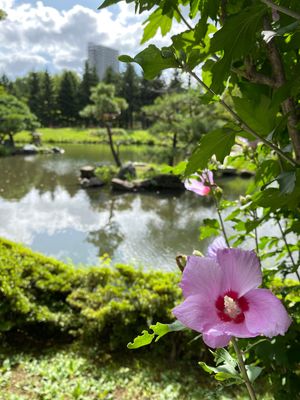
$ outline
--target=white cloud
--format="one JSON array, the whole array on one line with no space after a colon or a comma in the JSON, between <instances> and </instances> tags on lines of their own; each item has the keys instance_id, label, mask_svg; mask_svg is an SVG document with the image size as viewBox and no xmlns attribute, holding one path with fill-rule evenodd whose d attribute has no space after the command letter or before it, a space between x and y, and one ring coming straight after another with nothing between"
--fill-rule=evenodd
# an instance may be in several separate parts
<instances>
[{"instance_id":1,"label":"white cloud","mask_svg":"<svg viewBox=\"0 0 300 400\"><path fill-rule=\"evenodd\" d=\"M139 41L142 35L142 22L146 16L134 16L133 7L123 3L119 8L119 13L115 16L108 8L98 12L79 4L66 11L60 11L52 7L47 7L40 0L36 5L26 4L16 5L13 0L0 0L0 7L8 13L7 19L0 23L0 73L4 72L11 76L24 74L30 70L38 70L47 68L52 71L58 71L64 68L71 68L80 72L87 55L87 43L91 41L116 48L121 53L135 54L139 46Z\"/></svg>"}]
</instances>

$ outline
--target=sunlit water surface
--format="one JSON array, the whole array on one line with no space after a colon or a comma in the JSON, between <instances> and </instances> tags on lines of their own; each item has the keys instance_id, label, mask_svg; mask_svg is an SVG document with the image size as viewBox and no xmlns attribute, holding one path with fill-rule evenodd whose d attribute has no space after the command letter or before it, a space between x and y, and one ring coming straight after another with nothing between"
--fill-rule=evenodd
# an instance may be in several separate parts
<instances>
[{"instance_id":1,"label":"sunlit water surface","mask_svg":"<svg viewBox=\"0 0 300 400\"><path fill-rule=\"evenodd\" d=\"M167 192L155 193L111 193L108 188L103 188L84 190L78 185L78 171L82 165L111 161L109 149L103 145L65 145L65 155L20 156L0 158L0 236L23 243L32 249L65 261L71 261L76 264L99 265L99 258L107 252L114 262L131 263L138 266L169 270L175 269L174 257L179 253L190 254L195 248L205 252L209 241L198 241L199 227L204 219L216 217L215 208L210 198L201 198L190 192L174 193ZM237 178L228 178L219 182L227 198L234 199L245 192L250 181ZM148 148L138 147L130 147L120 153L123 160L155 161L155 153Z\"/></svg>"}]
</instances>

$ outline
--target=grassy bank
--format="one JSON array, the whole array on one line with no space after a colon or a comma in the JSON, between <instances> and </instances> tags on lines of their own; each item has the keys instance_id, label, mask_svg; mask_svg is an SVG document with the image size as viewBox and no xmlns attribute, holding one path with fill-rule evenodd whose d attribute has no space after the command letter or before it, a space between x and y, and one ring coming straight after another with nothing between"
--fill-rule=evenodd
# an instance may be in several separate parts
<instances>
[{"instance_id":1,"label":"grassy bank","mask_svg":"<svg viewBox=\"0 0 300 400\"><path fill-rule=\"evenodd\" d=\"M193 366L179 361L172 363L159 359L152 359L135 355L126 358L121 354L105 354L94 348L85 348L72 345L61 347L51 347L40 350L36 347L26 351L16 352L15 348L7 347L1 351L2 365L0 383L0 400L67 400L71 399L90 400L168 400L229 399L247 399L241 395L241 391L222 390L220 385L211 382Z\"/></svg>"},{"instance_id":2,"label":"grassy bank","mask_svg":"<svg viewBox=\"0 0 300 400\"><path fill-rule=\"evenodd\" d=\"M108 143L106 129L96 129L88 128L90 129L70 128L42 128L37 130L43 135L41 137L42 143L89 143L93 144L102 143ZM144 130L126 131L122 129L113 129L115 143L130 145L138 144L145 145L166 145L169 141L168 135L155 136L151 135L148 131ZM24 131L15 135L15 141L18 143L31 143L31 136L29 132Z\"/></svg>"}]
</instances>

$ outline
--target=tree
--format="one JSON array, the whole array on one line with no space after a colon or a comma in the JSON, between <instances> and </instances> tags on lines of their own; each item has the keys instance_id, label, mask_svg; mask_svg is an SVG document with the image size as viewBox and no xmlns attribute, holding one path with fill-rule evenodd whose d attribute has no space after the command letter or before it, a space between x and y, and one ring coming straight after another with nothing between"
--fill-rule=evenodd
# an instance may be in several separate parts
<instances>
[{"instance_id":1,"label":"tree","mask_svg":"<svg viewBox=\"0 0 300 400\"><path fill-rule=\"evenodd\" d=\"M105 72L103 79L103 82L107 84L112 84L114 85L116 90L116 93L118 96L121 89L121 83L122 79L120 73L115 72L112 67L108 67Z\"/></svg>"},{"instance_id":2,"label":"tree","mask_svg":"<svg viewBox=\"0 0 300 400\"><path fill-rule=\"evenodd\" d=\"M59 85L57 102L60 113L60 121L64 126L70 125L74 125L78 119L78 114L79 110L78 103L78 79L75 73L71 71L65 71L62 75Z\"/></svg>"},{"instance_id":3,"label":"tree","mask_svg":"<svg viewBox=\"0 0 300 400\"><path fill-rule=\"evenodd\" d=\"M0 79L0 85L2 85L8 93L12 94L13 90L13 84L7 76L6 74L3 74Z\"/></svg>"},{"instance_id":4,"label":"tree","mask_svg":"<svg viewBox=\"0 0 300 400\"><path fill-rule=\"evenodd\" d=\"M33 113L37 116L40 121L41 117L42 111L41 87L40 78L40 74L39 74L35 72L31 72L29 75L28 80L28 89L29 95L28 100L28 104L31 111Z\"/></svg>"},{"instance_id":5,"label":"tree","mask_svg":"<svg viewBox=\"0 0 300 400\"><path fill-rule=\"evenodd\" d=\"M52 126L56 116L56 106L54 88L51 76L49 75L48 71L45 71L41 83L41 119L42 125L47 127Z\"/></svg>"},{"instance_id":6,"label":"tree","mask_svg":"<svg viewBox=\"0 0 300 400\"><path fill-rule=\"evenodd\" d=\"M170 93L176 92L177 93L184 91L183 84L181 79L181 75L179 70L177 69L175 69L171 80L168 86L167 91Z\"/></svg>"},{"instance_id":7,"label":"tree","mask_svg":"<svg viewBox=\"0 0 300 400\"><path fill-rule=\"evenodd\" d=\"M129 64L126 69L126 71L122 74L122 78L120 94L126 101L128 105L128 108L122 112L122 116L121 117L124 124L127 128L133 128L134 120L134 112L138 111L139 109L140 90L139 83L140 79L135 70L133 66Z\"/></svg>"},{"instance_id":8,"label":"tree","mask_svg":"<svg viewBox=\"0 0 300 400\"><path fill-rule=\"evenodd\" d=\"M78 92L78 105L80 111L90 103L91 89L97 85L99 83L99 79L97 74L95 68L91 69L89 66L87 61L86 60L84 71L81 82L80 81Z\"/></svg>"},{"instance_id":9,"label":"tree","mask_svg":"<svg viewBox=\"0 0 300 400\"><path fill-rule=\"evenodd\" d=\"M173 167L179 143L186 150L192 145L198 142L202 135L217 127L221 126L227 121L219 112L217 113L215 107L210 107L202 104L198 93L194 90L190 90L182 93L165 94L164 96L159 97L155 100L153 105L146 106L142 109L149 119L154 123L150 130L154 133L172 133L172 145L168 163Z\"/></svg>"},{"instance_id":10,"label":"tree","mask_svg":"<svg viewBox=\"0 0 300 400\"><path fill-rule=\"evenodd\" d=\"M113 85L109 84L100 83L94 88L92 88L91 100L92 104L85 107L79 114L83 117L93 117L97 120L103 123L107 130L108 139L112 154L115 162L118 167L121 167L122 165L118 152L115 148L113 140L113 134L111 128L111 122L120 116L122 110L125 110L127 106L126 100L122 98L115 97L115 89Z\"/></svg>"},{"instance_id":11,"label":"tree","mask_svg":"<svg viewBox=\"0 0 300 400\"><path fill-rule=\"evenodd\" d=\"M14 135L19 132L26 129L33 130L39 126L38 120L35 115L31 113L27 105L17 99L15 96L3 93L5 94L0 94L0 130L1 134L0 136L2 140L7 136L9 137L10 146L14 146Z\"/></svg>"}]
</instances>

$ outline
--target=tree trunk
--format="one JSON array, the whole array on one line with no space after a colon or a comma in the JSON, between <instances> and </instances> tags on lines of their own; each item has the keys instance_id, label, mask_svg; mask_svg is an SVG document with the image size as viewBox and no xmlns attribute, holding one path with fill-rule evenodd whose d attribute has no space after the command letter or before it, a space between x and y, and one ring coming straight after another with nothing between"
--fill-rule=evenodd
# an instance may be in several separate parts
<instances>
[{"instance_id":1,"label":"tree trunk","mask_svg":"<svg viewBox=\"0 0 300 400\"><path fill-rule=\"evenodd\" d=\"M12 133L8 133L10 145L11 147L15 147L15 145L13 135Z\"/></svg>"},{"instance_id":2,"label":"tree trunk","mask_svg":"<svg viewBox=\"0 0 300 400\"><path fill-rule=\"evenodd\" d=\"M169 161L169 166L174 166L175 157L177 149L177 133L174 133L173 136L172 146L172 150L171 155Z\"/></svg>"},{"instance_id":3,"label":"tree trunk","mask_svg":"<svg viewBox=\"0 0 300 400\"><path fill-rule=\"evenodd\" d=\"M120 158L118 153L115 149L113 141L112 133L110 124L109 123L105 123L106 127L109 141L110 148L115 162L116 164L119 168L122 167L122 162L121 164Z\"/></svg>"}]
</instances>

